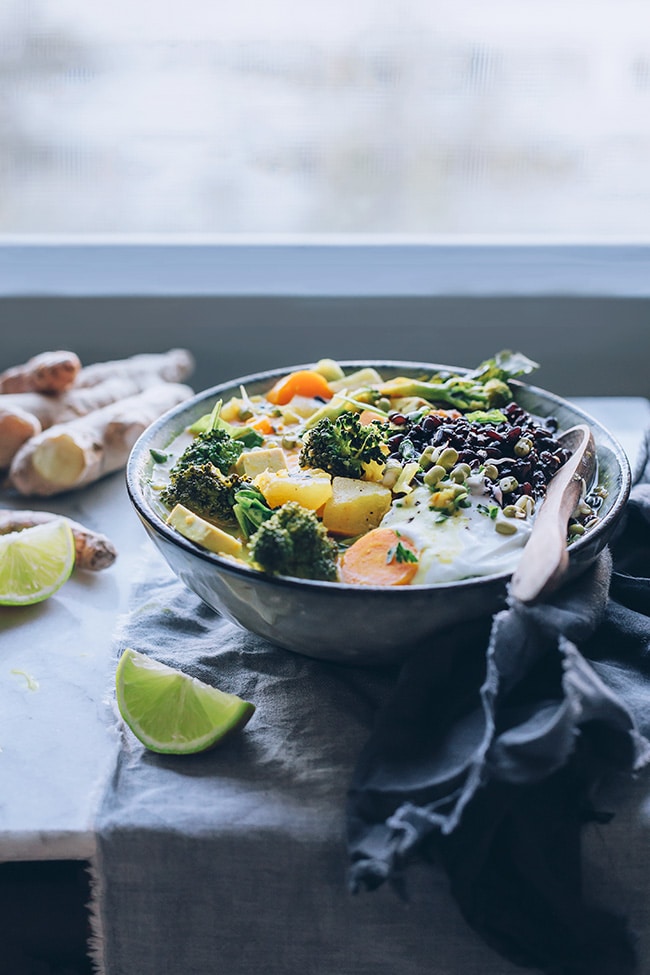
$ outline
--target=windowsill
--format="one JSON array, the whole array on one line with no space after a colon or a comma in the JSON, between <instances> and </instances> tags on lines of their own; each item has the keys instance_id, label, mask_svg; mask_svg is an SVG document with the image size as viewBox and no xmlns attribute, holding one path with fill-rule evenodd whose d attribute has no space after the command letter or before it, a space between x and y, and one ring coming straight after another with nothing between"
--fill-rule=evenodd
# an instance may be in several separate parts
<instances>
[{"instance_id":1,"label":"windowsill","mask_svg":"<svg viewBox=\"0 0 650 975\"><path fill-rule=\"evenodd\" d=\"M324 297L443 296L515 296L650 297L650 241L544 242L521 239L355 238L280 237L274 238L40 238L0 238L0 297L53 296L320 296Z\"/></svg>"}]
</instances>

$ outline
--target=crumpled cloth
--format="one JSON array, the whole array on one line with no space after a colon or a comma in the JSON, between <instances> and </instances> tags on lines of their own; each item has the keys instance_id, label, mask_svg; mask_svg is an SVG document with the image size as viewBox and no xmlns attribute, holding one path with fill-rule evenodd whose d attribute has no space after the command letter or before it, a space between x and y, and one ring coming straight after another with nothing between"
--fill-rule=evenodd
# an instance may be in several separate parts
<instances>
[{"instance_id":1,"label":"crumpled cloth","mask_svg":"<svg viewBox=\"0 0 650 975\"><path fill-rule=\"evenodd\" d=\"M589 805L590 761L626 770L612 823L587 827L598 882L617 904L631 890L631 909L650 943L650 900L645 892L650 871L650 831L645 813L650 788L629 789L629 768L643 763L650 682L634 682L647 642L643 579L637 592L634 573L612 575L610 591L622 586L587 642L608 634L583 670L572 663L587 658L581 633L592 627L589 607L578 598L578 627L564 631L556 668L538 685L548 633L527 649L529 679L518 683L494 647L493 666L500 668L498 680L484 689L489 621L436 640L436 657L412 659L399 678L397 670L328 664L279 649L212 612L176 578L152 544L148 547L115 638L115 660L127 645L253 702L257 709L247 726L211 751L192 756L163 756L146 751L119 719L110 690L105 716L115 731L115 761L98 801L91 912L95 967L99 975L393 975L515 975L519 958L534 964L554 937L560 973L564 918L588 941L582 970L592 975L629 970L634 953L623 922L591 914L591 929L577 890L580 870L578 842L583 815L608 812ZM358 886L387 877L408 887L409 901L396 896L389 882L370 893L351 897L346 882L352 853ZM603 695L604 721L594 720L565 756L579 702L593 708ZM597 965L608 942L624 960L618 968ZM571 664L569 703L563 705L563 662ZM627 626L627 605L637 597L638 629ZM610 573L604 561L593 571L603 590ZM487 740L484 708L495 712L495 730ZM543 687L549 707L542 713L534 707ZM527 618L514 614L503 622L517 629ZM499 780L490 773L496 762L508 774ZM469 741L476 760L462 765ZM519 781L535 765L534 782ZM463 654L450 652L465 639ZM445 770L459 768L451 783ZM560 603L558 622L568 622ZM589 953L592 936L600 946Z\"/></svg>"},{"instance_id":2,"label":"crumpled cloth","mask_svg":"<svg viewBox=\"0 0 650 975\"><path fill-rule=\"evenodd\" d=\"M416 862L438 865L447 875L451 893L466 920L487 943L509 961L553 975L622 975L636 971L635 937L624 918L584 889L581 848L585 822L607 822L612 813L598 805L598 787L612 775L637 775L650 761L650 455L648 434L622 521L609 547L589 572L535 607L512 601L496 617L449 629L405 662L391 696L381 707L353 774L347 809L351 888L374 890L386 881L407 897L409 872Z\"/></svg>"},{"instance_id":3,"label":"crumpled cloth","mask_svg":"<svg viewBox=\"0 0 650 975\"><path fill-rule=\"evenodd\" d=\"M102 790L95 819L96 851L91 864L94 894L91 906L93 955L98 975L289 975L423 975L435 954L438 975L480 975L511 975L467 929L444 889L444 877L431 877L429 869L412 878L412 889L421 893L411 905L400 903L388 887L371 898L351 898L346 886L347 859L344 810L351 771L376 714L393 686L394 671L329 664L279 649L214 613L181 583L151 545L133 586L130 607L115 636L115 658L128 646L255 703L257 709L246 727L207 752L189 756L165 756L146 751L119 719L110 696L106 714L116 733L115 764ZM438 901L443 934L430 921L430 898Z\"/></svg>"}]
</instances>

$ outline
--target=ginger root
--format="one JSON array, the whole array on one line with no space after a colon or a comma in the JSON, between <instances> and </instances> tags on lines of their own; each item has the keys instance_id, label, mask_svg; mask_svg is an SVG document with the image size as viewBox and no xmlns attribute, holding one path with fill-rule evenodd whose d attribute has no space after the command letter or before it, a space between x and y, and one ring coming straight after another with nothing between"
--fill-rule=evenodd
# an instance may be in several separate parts
<instances>
[{"instance_id":1,"label":"ginger root","mask_svg":"<svg viewBox=\"0 0 650 975\"><path fill-rule=\"evenodd\" d=\"M195 363L188 350L174 349L166 353L143 354L122 360L95 364L81 369L73 386L61 394L53 395L32 391L0 394L0 469L8 466L22 444L37 433L58 424L66 423L123 400L161 382L177 383L188 376Z\"/></svg>"},{"instance_id":2,"label":"ginger root","mask_svg":"<svg viewBox=\"0 0 650 975\"><path fill-rule=\"evenodd\" d=\"M65 518L72 530L75 543L75 568L91 571L99 571L113 564L118 554L114 545L106 535L92 531L73 519ZM23 510L0 509L0 535L21 530L49 522L62 516L51 512Z\"/></svg>"},{"instance_id":3,"label":"ginger root","mask_svg":"<svg viewBox=\"0 0 650 975\"><path fill-rule=\"evenodd\" d=\"M189 386L168 382L161 382L139 393L103 407L68 422L56 424L29 439L19 450L12 461L9 472L9 482L20 494L47 496L83 487L125 466L132 446L147 426L169 409L190 397L193 392Z\"/></svg>"},{"instance_id":4,"label":"ginger root","mask_svg":"<svg viewBox=\"0 0 650 975\"><path fill-rule=\"evenodd\" d=\"M191 374L195 365L193 357L187 349L177 348L164 353L146 353L134 355L125 359L95 363L81 369L75 383L75 388L84 388L96 386L116 376L133 381L139 385L139 390L160 381L183 383Z\"/></svg>"},{"instance_id":5,"label":"ginger root","mask_svg":"<svg viewBox=\"0 0 650 975\"><path fill-rule=\"evenodd\" d=\"M0 470L8 467L19 448L30 438L36 434L41 432L42 426L38 418L19 407L14 407L8 411L0 405Z\"/></svg>"},{"instance_id":6,"label":"ginger root","mask_svg":"<svg viewBox=\"0 0 650 975\"><path fill-rule=\"evenodd\" d=\"M0 373L0 394L35 392L51 394L61 393L72 386L81 368L81 362L75 353L68 351L48 351L33 357L23 364L8 369Z\"/></svg>"},{"instance_id":7,"label":"ginger root","mask_svg":"<svg viewBox=\"0 0 650 975\"><path fill-rule=\"evenodd\" d=\"M3 416L8 417L18 410L35 418L44 430L56 424L65 423L138 393L158 380L142 384L128 377L115 375L96 385L79 388L75 387L58 396L51 396L34 392L0 395L0 406ZM4 429L0 426L0 438L4 433Z\"/></svg>"}]
</instances>

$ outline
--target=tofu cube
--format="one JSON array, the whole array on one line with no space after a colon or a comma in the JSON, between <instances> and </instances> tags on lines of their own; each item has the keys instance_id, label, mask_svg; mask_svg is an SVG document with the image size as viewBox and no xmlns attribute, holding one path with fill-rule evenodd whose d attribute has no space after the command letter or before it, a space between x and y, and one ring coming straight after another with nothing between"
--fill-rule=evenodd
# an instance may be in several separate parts
<instances>
[{"instance_id":1,"label":"tofu cube","mask_svg":"<svg viewBox=\"0 0 650 975\"><path fill-rule=\"evenodd\" d=\"M236 557L241 556L243 549L241 541L197 515L181 504L176 504L167 518L167 523L178 531L181 535L215 553L229 555Z\"/></svg>"},{"instance_id":2,"label":"tofu cube","mask_svg":"<svg viewBox=\"0 0 650 975\"><path fill-rule=\"evenodd\" d=\"M242 454L237 464L237 471L253 479L265 471L279 471L287 469L287 463L282 447L267 447L247 451Z\"/></svg>"}]
</instances>

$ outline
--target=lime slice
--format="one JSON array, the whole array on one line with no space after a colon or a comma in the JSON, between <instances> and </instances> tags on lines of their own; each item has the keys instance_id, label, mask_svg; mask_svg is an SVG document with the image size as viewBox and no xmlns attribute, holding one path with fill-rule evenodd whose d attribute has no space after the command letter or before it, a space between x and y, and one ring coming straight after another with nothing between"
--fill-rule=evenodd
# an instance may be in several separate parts
<instances>
[{"instance_id":1,"label":"lime slice","mask_svg":"<svg viewBox=\"0 0 650 975\"><path fill-rule=\"evenodd\" d=\"M172 668L127 647L123 653L118 664L116 675L117 704L123 719L142 743L152 751L169 754L183 754L204 751L214 746L229 733L244 726L255 711L255 706L234 695L226 693L176 669Z\"/></svg>"},{"instance_id":2,"label":"lime slice","mask_svg":"<svg viewBox=\"0 0 650 975\"><path fill-rule=\"evenodd\" d=\"M57 591L70 576L75 562L75 546L72 531L68 522L61 517L46 523L0 536L0 605L16 606L33 604L44 600Z\"/></svg>"}]
</instances>

